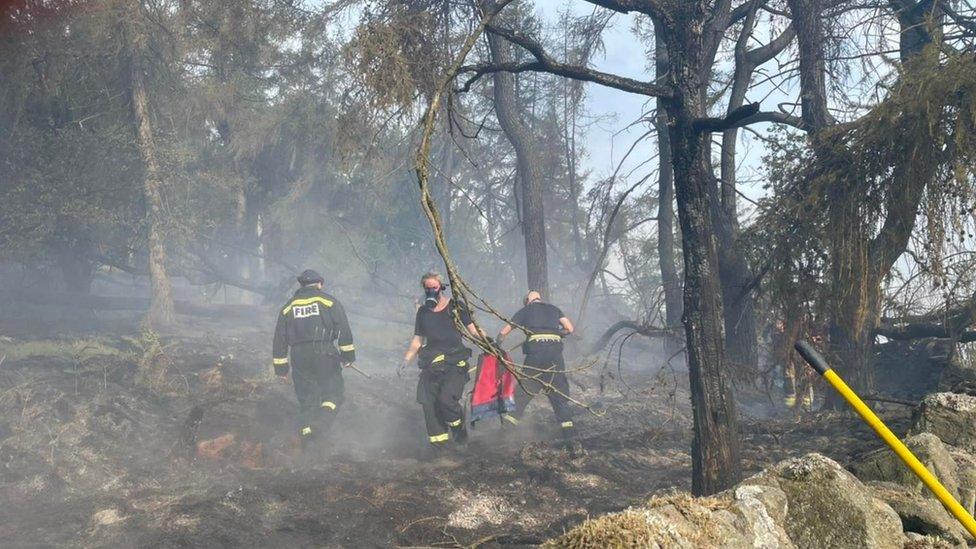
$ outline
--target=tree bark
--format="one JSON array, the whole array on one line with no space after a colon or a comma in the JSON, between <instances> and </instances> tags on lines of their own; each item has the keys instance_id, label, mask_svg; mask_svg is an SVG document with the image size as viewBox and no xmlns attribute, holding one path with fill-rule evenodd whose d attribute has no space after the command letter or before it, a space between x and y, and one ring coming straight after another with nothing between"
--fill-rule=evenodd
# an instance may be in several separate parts
<instances>
[{"instance_id":1,"label":"tree bark","mask_svg":"<svg viewBox=\"0 0 976 549\"><path fill-rule=\"evenodd\" d=\"M444 231L446 236L451 234L451 226L454 191L452 181L457 164L457 156L453 142L451 140L450 135L445 132L442 147L439 165L440 173L436 175L440 183L440 202L442 205L441 212Z\"/></svg>"},{"instance_id":2,"label":"tree bark","mask_svg":"<svg viewBox=\"0 0 976 549\"><path fill-rule=\"evenodd\" d=\"M670 65L669 79L675 89L675 98L665 101L670 129L669 134L673 161L674 179L684 256L684 322L691 387L695 434L692 447L693 471L692 490L695 495L711 494L729 488L739 480L741 472L737 419L731 385L726 379L722 328L723 310L718 276L719 262L710 201L714 187L713 176L707 168L710 145L708 135L694 130L693 120L707 115L703 63L706 58L706 40L703 22L707 20L707 2L687 2L680 17L687 20L660 27L668 50Z\"/></svg>"},{"instance_id":3,"label":"tree bark","mask_svg":"<svg viewBox=\"0 0 976 549\"><path fill-rule=\"evenodd\" d=\"M151 283L151 302L147 317L149 324L154 327L165 327L175 323L175 314L171 285L166 269L166 251L164 241L162 213L161 178L156 148L150 116L150 108L143 67L143 50L145 46L145 37L138 29L138 13L141 7L134 2L124 32L129 56L130 74L130 96L136 141L144 164L144 181L143 186L148 234L149 268Z\"/></svg>"},{"instance_id":4,"label":"tree bark","mask_svg":"<svg viewBox=\"0 0 976 549\"><path fill-rule=\"evenodd\" d=\"M823 0L787 0L799 45L800 85L801 115L804 125L810 133L814 134L832 123L833 119L828 110L825 77L825 62L824 35L822 15L823 9Z\"/></svg>"},{"instance_id":5,"label":"tree bark","mask_svg":"<svg viewBox=\"0 0 976 549\"><path fill-rule=\"evenodd\" d=\"M759 370L757 313L755 296L749 288L752 282L746 255L739 240L740 234L737 207L736 155L738 128L723 131L721 145L720 167L721 203L713 203L719 244L720 277L722 282L725 337L726 348L730 359L736 366L735 371L739 379L754 379ZM771 42L754 50L748 49L749 40L753 33L756 17L755 8L744 18L743 27L735 47L735 66L727 111L729 115L744 105L747 92L755 69L787 47L794 34L789 28Z\"/></svg>"},{"instance_id":6,"label":"tree bark","mask_svg":"<svg viewBox=\"0 0 976 549\"><path fill-rule=\"evenodd\" d=\"M657 113L655 119L655 124L658 135L658 146L659 152L658 165L659 193L657 217L659 265L665 300L665 323L667 327L674 328L680 324L683 313L682 288L675 261L674 214L673 210L674 194L674 183L671 148L667 113L662 101L657 99ZM661 80L669 71L667 48L660 36L656 32L655 70L657 79Z\"/></svg>"},{"instance_id":7,"label":"tree bark","mask_svg":"<svg viewBox=\"0 0 976 549\"><path fill-rule=\"evenodd\" d=\"M511 73L500 71L493 74L494 108L501 127L515 150L522 201L522 225L525 244L527 281L529 289L538 291L548 300L549 292L547 254L543 197L544 187L529 129L523 123L517 102L514 78ZM501 65L510 62L510 44L502 37L490 31L487 34L493 64Z\"/></svg>"}]
</instances>

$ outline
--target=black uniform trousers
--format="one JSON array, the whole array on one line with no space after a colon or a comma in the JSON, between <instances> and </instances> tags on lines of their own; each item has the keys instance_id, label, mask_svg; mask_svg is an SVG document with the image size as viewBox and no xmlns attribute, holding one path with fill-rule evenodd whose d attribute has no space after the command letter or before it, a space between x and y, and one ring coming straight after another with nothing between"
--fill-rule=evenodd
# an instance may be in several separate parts
<instances>
[{"instance_id":1,"label":"black uniform trousers","mask_svg":"<svg viewBox=\"0 0 976 549\"><path fill-rule=\"evenodd\" d=\"M532 342L525 355L523 371L525 375L520 381L515 397L516 407L514 417L519 419L523 415L526 407L533 397L541 393L546 394L555 415L566 435L572 434L574 427L572 420L572 410L568 399L569 391L569 383L565 371L565 361L562 353L563 347L562 342Z\"/></svg>"},{"instance_id":2,"label":"black uniform trousers","mask_svg":"<svg viewBox=\"0 0 976 549\"><path fill-rule=\"evenodd\" d=\"M433 444L447 443L449 436L449 429L460 429L463 425L463 406L460 401L463 395L464 388L469 379L468 364L466 360L448 360L433 363L421 371L417 389L417 401L422 405L429 441Z\"/></svg>"},{"instance_id":3,"label":"black uniform trousers","mask_svg":"<svg viewBox=\"0 0 976 549\"><path fill-rule=\"evenodd\" d=\"M311 342L291 346L290 360L295 391L299 406L299 431L302 436L311 436L325 433L330 429L344 398L344 382L342 376L340 359L334 346L328 342Z\"/></svg>"}]
</instances>

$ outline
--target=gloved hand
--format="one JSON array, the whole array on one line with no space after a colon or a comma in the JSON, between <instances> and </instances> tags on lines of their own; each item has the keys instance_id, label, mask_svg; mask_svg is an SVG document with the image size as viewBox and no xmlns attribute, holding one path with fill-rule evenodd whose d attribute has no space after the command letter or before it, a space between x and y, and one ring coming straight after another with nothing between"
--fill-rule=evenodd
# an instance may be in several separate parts
<instances>
[{"instance_id":1,"label":"gloved hand","mask_svg":"<svg viewBox=\"0 0 976 549\"><path fill-rule=\"evenodd\" d=\"M409 364L409 362L405 359L400 362L400 363L397 367L396 373L397 377L402 377L403 373L407 368Z\"/></svg>"}]
</instances>

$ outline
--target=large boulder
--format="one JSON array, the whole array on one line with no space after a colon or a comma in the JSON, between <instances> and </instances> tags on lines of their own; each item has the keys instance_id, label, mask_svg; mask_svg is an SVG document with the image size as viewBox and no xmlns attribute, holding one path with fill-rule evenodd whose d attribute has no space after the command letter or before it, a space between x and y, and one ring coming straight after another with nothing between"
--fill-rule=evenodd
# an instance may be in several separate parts
<instances>
[{"instance_id":1,"label":"large boulder","mask_svg":"<svg viewBox=\"0 0 976 549\"><path fill-rule=\"evenodd\" d=\"M736 525L751 543L751 547L773 547L786 548L795 547L784 528L788 507L786 494L776 486L760 485L741 485L731 489L732 505L736 515Z\"/></svg>"},{"instance_id":2,"label":"large boulder","mask_svg":"<svg viewBox=\"0 0 976 549\"><path fill-rule=\"evenodd\" d=\"M889 505L900 516L904 531L940 539L953 547L965 548L972 539L963 527L935 498L920 494L913 490L897 484L882 482L872 482L867 484L874 495Z\"/></svg>"},{"instance_id":3,"label":"large boulder","mask_svg":"<svg viewBox=\"0 0 976 549\"><path fill-rule=\"evenodd\" d=\"M835 462L817 453L781 462L733 488L709 498L693 498L683 493L654 498L643 506L589 520L548 543L550 547L586 548L590 547L763 548L843 548L854 547L877 548L902 547L906 541L899 516L890 506L874 496L866 486Z\"/></svg>"},{"instance_id":4,"label":"large boulder","mask_svg":"<svg viewBox=\"0 0 976 549\"><path fill-rule=\"evenodd\" d=\"M927 493L927 489L922 482L901 460L889 447L885 446L865 455L851 464L851 471L862 481L878 481L895 483L911 489L918 493ZM930 433L921 433L905 439L904 443L931 473L933 473L954 496L959 497L959 468L950 450L940 438Z\"/></svg>"},{"instance_id":5,"label":"large boulder","mask_svg":"<svg viewBox=\"0 0 976 549\"><path fill-rule=\"evenodd\" d=\"M792 543L798 547L838 548L857 547L901 547L905 541L900 519L892 508L872 495L858 479L833 460L818 454L809 454L800 458L789 459L743 482L742 486L773 486L779 488L786 496L787 501L784 528Z\"/></svg>"},{"instance_id":6,"label":"large boulder","mask_svg":"<svg viewBox=\"0 0 976 549\"><path fill-rule=\"evenodd\" d=\"M677 493L653 498L642 506L588 520L561 536L548 542L547 547L584 548L602 548L607 547L665 549L688 549L721 547L733 549L744 549L767 546L755 543L750 533L743 531L739 528L741 524L727 492L717 497L696 498L684 493Z\"/></svg>"},{"instance_id":7,"label":"large boulder","mask_svg":"<svg viewBox=\"0 0 976 549\"><path fill-rule=\"evenodd\" d=\"M958 498L961 504L972 514L976 515L976 457L971 453L947 445L949 452L957 466L959 486L958 491Z\"/></svg>"},{"instance_id":8,"label":"large boulder","mask_svg":"<svg viewBox=\"0 0 976 549\"><path fill-rule=\"evenodd\" d=\"M935 393L926 396L913 413L912 424L908 435L929 432L939 437L943 442L976 453L976 396L953 393Z\"/></svg>"}]
</instances>

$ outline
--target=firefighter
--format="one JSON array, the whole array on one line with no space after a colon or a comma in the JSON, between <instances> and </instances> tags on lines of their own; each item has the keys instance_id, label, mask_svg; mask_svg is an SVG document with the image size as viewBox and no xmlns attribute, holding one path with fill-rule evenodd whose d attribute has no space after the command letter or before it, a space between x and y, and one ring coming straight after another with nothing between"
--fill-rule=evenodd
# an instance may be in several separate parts
<instances>
[{"instance_id":1,"label":"firefighter","mask_svg":"<svg viewBox=\"0 0 976 549\"><path fill-rule=\"evenodd\" d=\"M783 404L788 408L796 410L799 403L807 410L813 409L814 397L813 378L815 374L812 369L808 368L793 348L793 343L799 338L803 328L799 323L787 325L783 320L777 320L773 329L772 338L773 355L775 359L781 366L783 375ZM819 343L823 340L813 335L813 339Z\"/></svg>"},{"instance_id":2,"label":"firefighter","mask_svg":"<svg viewBox=\"0 0 976 549\"><path fill-rule=\"evenodd\" d=\"M517 426L526 406L536 394L543 393L547 395L568 447L574 453L581 453L582 449L575 439L576 430L568 397L569 385L565 370L562 338L574 332L574 326L558 307L544 302L539 292L530 291L525 298L523 307L511 319L511 323L504 326L495 340L499 343L516 327L524 329L527 335L522 347L524 358L523 376L520 380L520 388L516 394L516 409L514 413L504 415L503 420Z\"/></svg>"},{"instance_id":3,"label":"firefighter","mask_svg":"<svg viewBox=\"0 0 976 549\"><path fill-rule=\"evenodd\" d=\"M307 449L311 441L319 439L328 432L344 399L342 368L353 364L355 360L355 348L351 331L344 309L338 299L322 291L324 280L315 270L306 270L297 278L301 286L278 314L273 344L273 364L275 373L287 381L290 366L299 407L299 432L303 450Z\"/></svg>"},{"instance_id":4,"label":"firefighter","mask_svg":"<svg viewBox=\"0 0 976 549\"><path fill-rule=\"evenodd\" d=\"M420 279L425 295L425 302L416 312L414 335L398 370L402 371L416 356L420 372L417 390L417 401L422 405L429 443L435 448L443 448L452 437L458 443L465 443L468 435L465 424L464 409L460 402L464 387L469 379L469 359L472 353L463 343L462 335L455 327L453 315L458 314L462 325L473 335L479 333L472 320L470 311L446 295L446 286L438 273L429 272Z\"/></svg>"}]
</instances>

